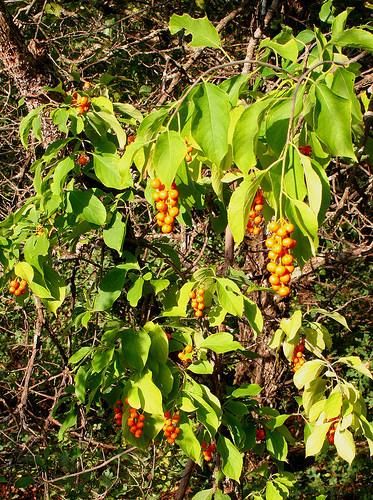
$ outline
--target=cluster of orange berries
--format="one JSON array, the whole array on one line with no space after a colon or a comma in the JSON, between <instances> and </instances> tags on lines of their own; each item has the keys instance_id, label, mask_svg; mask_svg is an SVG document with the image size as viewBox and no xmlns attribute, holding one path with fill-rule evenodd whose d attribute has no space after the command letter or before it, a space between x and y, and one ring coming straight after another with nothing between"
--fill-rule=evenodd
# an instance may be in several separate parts
<instances>
[{"instance_id":1,"label":"cluster of orange berries","mask_svg":"<svg viewBox=\"0 0 373 500\"><path fill-rule=\"evenodd\" d=\"M78 155L77 160L78 165L83 166L87 165L89 162L90 161L89 156L84 153L82 153Z\"/></svg>"},{"instance_id":2,"label":"cluster of orange berries","mask_svg":"<svg viewBox=\"0 0 373 500\"><path fill-rule=\"evenodd\" d=\"M214 442L212 442L209 444L203 441L201 444L202 452L204 459L204 460L208 462L212 460L214 452L216 451L216 446Z\"/></svg>"},{"instance_id":3,"label":"cluster of orange berries","mask_svg":"<svg viewBox=\"0 0 373 500\"><path fill-rule=\"evenodd\" d=\"M339 417L334 417L336 418L330 419L329 418L328 422L333 422L327 433L327 439L329 443L329 444L333 445L334 443L334 438L337 425L338 421L339 421Z\"/></svg>"},{"instance_id":4,"label":"cluster of orange berries","mask_svg":"<svg viewBox=\"0 0 373 500\"><path fill-rule=\"evenodd\" d=\"M193 349L192 345L186 345L184 349L180 352L178 353L178 357L183 363L187 364L192 362L192 360L190 356L187 356L192 353Z\"/></svg>"},{"instance_id":5,"label":"cluster of orange berries","mask_svg":"<svg viewBox=\"0 0 373 500\"><path fill-rule=\"evenodd\" d=\"M174 182L169 190L167 190L159 178L156 178L151 181L151 185L154 190L153 197L158 212L156 218L157 223L161 228L162 233L167 234L171 233L173 231L175 218L179 213L178 203L179 193Z\"/></svg>"},{"instance_id":6,"label":"cluster of orange berries","mask_svg":"<svg viewBox=\"0 0 373 500\"><path fill-rule=\"evenodd\" d=\"M140 414L135 408L130 407L129 412L129 416L127 420L127 424L129 428L130 433L134 435L136 438L140 438L142 436L143 432L144 424L145 420L145 416L144 414Z\"/></svg>"},{"instance_id":7,"label":"cluster of orange berries","mask_svg":"<svg viewBox=\"0 0 373 500\"><path fill-rule=\"evenodd\" d=\"M302 367L305 362L304 355L305 345L305 341L303 337L301 340L300 338L299 344L295 346L293 353L292 362L292 369L294 373Z\"/></svg>"},{"instance_id":8,"label":"cluster of orange berries","mask_svg":"<svg viewBox=\"0 0 373 500\"><path fill-rule=\"evenodd\" d=\"M261 442L265 439L266 435L264 428L257 428L256 431L256 440L257 442Z\"/></svg>"},{"instance_id":9,"label":"cluster of orange berries","mask_svg":"<svg viewBox=\"0 0 373 500\"><path fill-rule=\"evenodd\" d=\"M193 150L193 145L192 147L186 138L185 141L187 148L187 152L185 156L185 160L188 164L189 163L192 161L192 156L191 154Z\"/></svg>"},{"instance_id":10,"label":"cluster of orange berries","mask_svg":"<svg viewBox=\"0 0 373 500\"><path fill-rule=\"evenodd\" d=\"M169 411L164 412L165 422L163 427L164 435L166 439L169 444L173 444L177 438L181 431L181 430L178 426L180 419L180 415L178 411L172 415Z\"/></svg>"},{"instance_id":11,"label":"cluster of orange berries","mask_svg":"<svg viewBox=\"0 0 373 500\"><path fill-rule=\"evenodd\" d=\"M77 108L77 112L79 115L88 112L90 108L91 104L87 96L81 96L76 92L74 92L72 98L72 105L76 107Z\"/></svg>"},{"instance_id":12,"label":"cluster of orange berries","mask_svg":"<svg viewBox=\"0 0 373 500\"><path fill-rule=\"evenodd\" d=\"M294 258L289 251L296 246L296 240L292 239L290 236L294 229L294 225L288 222L284 221L280 223L272 221L268 226L268 231L271 233L266 240L265 244L269 251L268 253L268 257L270 261L267 265L267 269L271 274L269 281L274 291L283 298L290 294L290 289L289 284L291 279L291 275L294 270L294 266L293 264Z\"/></svg>"},{"instance_id":13,"label":"cluster of orange berries","mask_svg":"<svg viewBox=\"0 0 373 500\"><path fill-rule=\"evenodd\" d=\"M117 426L121 426L122 425L123 411L123 405L122 401L119 400L115 402L114 409L114 421Z\"/></svg>"},{"instance_id":14,"label":"cluster of orange berries","mask_svg":"<svg viewBox=\"0 0 373 500\"><path fill-rule=\"evenodd\" d=\"M19 281L18 279L14 279L16 280L12 280L9 284L9 293L17 297L23 295L27 292L27 282L28 281L24 280Z\"/></svg>"},{"instance_id":15,"label":"cluster of orange berries","mask_svg":"<svg viewBox=\"0 0 373 500\"><path fill-rule=\"evenodd\" d=\"M262 232L262 224L264 219L261 213L263 209L264 199L262 191L258 190L256 194L249 213L249 219L247 223L247 231L249 234L258 235Z\"/></svg>"},{"instance_id":16,"label":"cluster of orange berries","mask_svg":"<svg viewBox=\"0 0 373 500\"><path fill-rule=\"evenodd\" d=\"M191 291L189 295L189 296L191 300L191 305L194 311L194 316L197 318L201 318L203 315L203 310L205 309L205 305L204 298L205 291L203 288L199 288L195 291Z\"/></svg>"}]
</instances>

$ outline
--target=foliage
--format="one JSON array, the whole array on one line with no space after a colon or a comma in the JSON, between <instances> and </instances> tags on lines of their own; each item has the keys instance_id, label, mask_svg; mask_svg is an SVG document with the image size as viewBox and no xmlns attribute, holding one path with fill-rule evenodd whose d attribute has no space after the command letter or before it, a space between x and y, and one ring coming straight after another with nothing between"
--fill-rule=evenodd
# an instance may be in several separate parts
<instances>
[{"instance_id":1,"label":"foliage","mask_svg":"<svg viewBox=\"0 0 373 500\"><path fill-rule=\"evenodd\" d=\"M319 251L319 232L331 200L327 168L335 156L353 164L360 159L364 133L363 113L367 110L367 95L356 96L353 85L360 71L358 57L350 49L373 49L373 36L366 28L346 28L347 10L334 17L330 33L324 35L318 28L301 31L296 36L286 27L272 39L266 38L260 44L256 67L250 74L236 74L219 83L213 80L218 67L207 69L175 100L144 114L128 103L113 102L100 86L92 86L77 94L60 90L63 102L58 105L52 101L30 112L20 123L20 139L27 149L31 131L34 141L42 142L41 121L46 114L61 134L32 164L34 194L0 224L0 261L4 269L3 286L15 276L28 282L29 294L15 299L17 304L31 311L35 297L41 300L46 321L58 343L71 344L67 366L72 380L64 395L55 399L51 414L61 422L57 445L62 451L65 440L92 413L104 420L118 400L125 402L119 438L123 447L136 446L139 460L150 461L148 450L153 447L154 460L160 448L167 445L162 432L166 412L180 411L180 432L175 441L182 454L204 468L202 442L216 442L215 470L209 469L208 488L196 492L194 498L229 498L222 488L224 478L241 485L244 498L291 498L296 476L283 468L295 439L287 423L301 414L306 457L322 454L334 444L337 454L351 465L356 455L355 441L366 440L372 450L373 432L359 386L345 376L353 371L372 379L367 363L355 354L329 356L334 339L326 325L336 322L341 330L349 330L342 314L319 307L306 308L296 305L288 317L279 318L269 346L291 363L296 347L304 338L307 360L294 374L297 409L282 412L261 400L261 386L255 383L236 384L234 374L238 364L261 356L235 335L242 321L247 321L254 339L262 336L265 325L258 295L270 291L224 261L221 236L226 224L238 248L242 248L249 213L257 191L261 189L265 199L264 219L292 222L297 245L293 252L300 268ZM201 240L192 244L192 255L185 259L181 238L159 234L152 213L153 178L160 178L167 191L175 184L179 193L178 235L192 229L196 220L206 221L213 250L206 255ZM208 18L197 20L185 14L172 16L169 29L173 35L183 29L192 36L191 46L213 48L224 53L223 42ZM202 319L191 319L190 294L202 288L206 309ZM141 411L145 418L142 436L136 437L129 430L130 407ZM247 453L263 456L263 463L252 472L244 469L244 458ZM265 429L265 440L258 439L257 428ZM223 66L238 67L237 61L227 61ZM127 477L122 488L130 488L131 479ZM82 113L82 99L90 104ZM312 155L304 153L307 145L311 147ZM122 489L114 494L132 494ZM272 89L264 91L269 81ZM169 460L167 451L162 460Z\"/></svg>"}]
</instances>

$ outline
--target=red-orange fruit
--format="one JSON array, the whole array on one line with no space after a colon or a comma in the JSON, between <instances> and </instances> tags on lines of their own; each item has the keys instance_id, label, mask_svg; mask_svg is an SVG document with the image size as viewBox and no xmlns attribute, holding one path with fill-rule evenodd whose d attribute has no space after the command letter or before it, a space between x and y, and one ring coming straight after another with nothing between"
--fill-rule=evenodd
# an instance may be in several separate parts
<instances>
[{"instance_id":1,"label":"red-orange fruit","mask_svg":"<svg viewBox=\"0 0 373 500\"><path fill-rule=\"evenodd\" d=\"M161 182L159 178L156 178L151 181L151 187L154 189L159 189L161 185Z\"/></svg>"},{"instance_id":2,"label":"red-orange fruit","mask_svg":"<svg viewBox=\"0 0 373 500\"><path fill-rule=\"evenodd\" d=\"M169 195L170 199L177 200L179 196L179 193L177 189L171 189L169 193Z\"/></svg>"},{"instance_id":3,"label":"red-orange fruit","mask_svg":"<svg viewBox=\"0 0 373 500\"><path fill-rule=\"evenodd\" d=\"M177 217L178 213L179 215L179 210L176 206L174 207L170 207L168 212L171 217Z\"/></svg>"},{"instance_id":4,"label":"red-orange fruit","mask_svg":"<svg viewBox=\"0 0 373 500\"><path fill-rule=\"evenodd\" d=\"M162 233L167 234L171 233L172 231L172 226L168 224L164 224L161 229Z\"/></svg>"},{"instance_id":5,"label":"red-orange fruit","mask_svg":"<svg viewBox=\"0 0 373 500\"><path fill-rule=\"evenodd\" d=\"M156 204L156 206L157 210L163 212L167 211L167 204L163 201L158 201Z\"/></svg>"},{"instance_id":6,"label":"red-orange fruit","mask_svg":"<svg viewBox=\"0 0 373 500\"><path fill-rule=\"evenodd\" d=\"M282 258L281 260L283 265L288 266L286 265L291 265L294 259L292 255L290 254L285 254Z\"/></svg>"},{"instance_id":7,"label":"red-orange fruit","mask_svg":"<svg viewBox=\"0 0 373 500\"><path fill-rule=\"evenodd\" d=\"M281 297L285 297L289 295L290 293L290 288L286 286L281 286L279 290L277 292Z\"/></svg>"}]
</instances>

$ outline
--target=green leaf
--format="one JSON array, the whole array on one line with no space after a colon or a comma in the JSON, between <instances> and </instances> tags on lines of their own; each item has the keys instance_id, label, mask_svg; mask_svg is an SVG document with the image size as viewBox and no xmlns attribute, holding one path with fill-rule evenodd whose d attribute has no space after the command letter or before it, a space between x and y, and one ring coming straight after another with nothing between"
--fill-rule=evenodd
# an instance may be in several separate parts
<instances>
[{"instance_id":1,"label":"green leaf","mask_svg":"<svg viewBox=\"0 0 373 500\"><path fill-rule=\"evenodd\" d=\"M249 323L254 332L254 335L260 334L262 332L264 324L263 321L263 317L260 308L251 300L245 297L244 298L244 315Z\"/></svg>"},{"instance_id":2,"label":"green leaf","mask_svg":"<svg viewBox=\"0 0 373 500\"><path fill-rule=\"evenodd\" d=\"M217 286L217 291L219 303L226 311L235 316L242 317L243 311L243 297L237 285L232 281L226 278L217 278L216 282Z\"/></svg>"},{"instance_id":3,"label":"green leaf","mask_svg":"<svg viewBox=\"0 0 373 500\"><path fill-rule=\"evenodd\" d=\"M365 416L361 414L359 417L360 425L364 435L366 437L369 447L371 457L373 454L373 425L367 420Z\"/></svg>"},{"instance_id":4,"label":"green leaf","mask_svg":"<svg viewBox=\"0 0 373 500\"><path fill-rule=\"evenodd\" d=\"M279 431L275 430L274 431L266 430L266 447L273 457L281 461L287 461L288 447L287 442L285 438Z\"/></svg>"},{"instance_id":5,"label":"green leaf","mask_svg":"<svg viewBox=\"0 0 373 500\"><path fill-rule=\"evenodd\" d=\"M191 424L186 422L181 422L180 427L181 431L177 440L177 443L185 454L194 461L197 462L200 460L201 451L201 447L199 442L197 438L194 433L193 428Z\"/></svg>"},{"instance_id":6,"label":"green leaf","mask_svg":"<svg viewBox=\"0 0 373 500\"><path fill-rule=\"evenodd\" d=\"M316 214L313 211L307 204L301 201L294 199L289 199L287 204L286 211L290 219L294 222L297 227L310 242L313 253L315 253L318 245L318 239L317 235L318 227L318 222Z\"/></svg>"},{"instance_id":7,"label":"green leaf","mask_svg":"<svg viewBox=\"0 0 373 500\"><path fill-rule=\"evenodd\" d=\"M15 266L14 270L16 275L22 279L26 280L29 284L33 281L34 277L34 271L30 264L26 262L18 262Z\"/></svg>"},{"instance_id":8,"label":"green leaf","mask_svg":"<svg viewBox=\"0 0 373 500\"><path fill-rule=\"evenodd\" d=\"M132 176L129 167L126 163L124 158L122 158L115 154L104 153L98 154L93 152L93 163L95 174L104 186L118 190L122 190L132 186L133 182Z\"/></svg>"},{"instance_id":9,"label":"green leaf","mask_svg":"<svg viewBox=\"0 0 373 500\"><path fill-rule=\"evenodd\" d=\"M139 276L128 291L127 294L127 299L132 307L137 307L138 303L142 296L143 287L144 283L144 280L142 276Z\"/></svg>"},{"instance_id":10,"label":"green leaf","mask_svg":"<svg viewBox=\"0 0 373 500\"><path fill-rule=\"evenodd\" d=\"M142 113L129 103L121 103L117 102L119 103L113 103L114 110L119 112L120 113L128 116L132 118L137 122L141 122L143 118Z\"/></svg>"},{"instance_id":11,"label":"green leaf","mask_svg":"<svg viewBox=\"0 0 373 500\"><path fill-rule=\"evenodd\" d=\"M95 298L94 302L93 311L103 311L111 308L113 304L119 297L122 291L124 284L127 271L126 269L120 268L119 266L110 270L104 277L100 283L98 293Z\"/></svg>"},{"instance_id":12,"label":"green leaf","mask_svg":"<svg viewBox=\"0 0 373 500\"><path fill-rule=\"evenodd\" d=\"M346 357L342 357L338 359L338 362L340 362L345 364L357 371L363 374L371 379L373 379L372 373L370 371L368 367L368 363L364 364L361 359L357 356L348 356Z\"/></svg>"},{"instance_id":13,"label":"green leaf","mask_svg":"<svg viewBox=\"0 0 373 500\"><path fill-rule=\"evenodd\" d=\"M214 489L206 489L208 490L203 490L199 492L192 497L192 500L212 500L214 495Z\"/></svg>"},{"instance_id":14,"label":"green leaf","mask_svg":"<svg viewBox=\"0 0 373 500\"><path fill-rule=\"evenodd\" d=\"M295 373L294 378L294 383L297 388L300 389L307 385L316 378L319 373L324 366L325 368L325 362L316 359L314 360L308 361Z\"/></svg>"},{"instance_id":15,"label":"green leaf","mask_svg":"<svg viewBox=\"0 0 373 500\"><path fill-rule=\"evenodd\" d=\"M82 404L85 402L86 390L86 382L88 374L84 367L80 366L75 376L74 383L75 381L75 394L77 398Z\"/></svg>"},{"instance_id":16,"label":"green leaf","mask_svg":"<svg viewBox=\"0 0 373 500\"><path fill-rule=\"evenodd\" d=\"M325 439L327 433L331 425L331 422L317 425L313 426L310 434L307 438L305 443L306 447L306 457L311 456L318 454L321 450L323 446Z\"/></svg>"},{"instance_id":17,"label":"green leaf","mask_svg":"<svg viewBox=\"0 0 373 500\"><path fill-rule=\"evenodd\" d=\"M19 129L19 133L22 145L27 149L28 145L28 137L30 132L32 128L34 119L42 112L43 107L38 107L33 109L21 120Z\"/></svg>"},{"instance_id":18,"label":"green leaf","mask_svg":"<svg viewBox=\"0 0 373 500\"><path fill-rule=\"evenodd\" d=\"M121 336L121 342L124 364L129 367L139 371L139 372L143 370L147 361L151 344L151 340L148 334L144 331L140 331L126 330Z\"/></svg>"},{"instance_id":19,"label":"green leaf","mask_svg":"<svg viewBox=\"0 0 373 500\"><path fill-rule=\"evenodd\" d=\"M319 138L328 148L331 155L342 157L347 157L356 160L356 157L353 148L351 133L351 103L348 99L338 96L323 83L316 84L316 97L320 110L317 117L317 121L316 130ZM330 126L330 117L333 116L333 126Z\"/></svg>"},{"instance_id":20,"label":"green leaf","mask_svg":"<svg viewBox=\"0 0 373 500\"><path fill-rule=\"evenodd\" d=\"M193 116L192 129L193 136L201 148L208 159L213 163L219 167L228 151L228 136L230 104L228 95L218 87L210 83L203 83L194 95L195 112Z\"/></svg>"},{"instance_id":21,"label":"green leaf","mask_svg":"<svg viewBox=\"0 0 373 500\"><path fill-rule=\"evenodd\" d=\"M188 371L197 374L211 375L212 374L214 369L214 365L209 361L208 361L201 360L194 362L188 367Z\"/></svg>"},{"instance_id":22,"label":"green leaf","mask_svg":"<svg viewBox=\"0 0 373 500\"><path fill-rule=\"evenodd\" d=\"M78 220L83 220L99 226L104 225L106 220L106 209L102 202L89 190L85 191L73 190L68 193L68 206L67 211L73 213Z\"/></svg>"},{"instance_id":23,"label":"green leaf","mask_svg":"<svg viewBox=\"0 0 373 500\"><path fill-rule=\"evenodd\" d=\"M337 425L336 430L334 437L334 444L336 448L338 455L346 461L351 465L351 464L355 457L356 453L355 443L353 437L352 433L347 429L341 430L339 425Z\"/></svg>"},{"instance_id":24,"label":"green leaf","mask_svg":"<svg viewBox=\"0 0 373 500\"><path fill-rule=\"evenodd\" d=\"M342 396L341 392L338 391L331 394L328 398L325 403L324 410L327 419L331 419L339 416L341 411L342 405Z\"/></svg>"},{"instance_id":25,"label":"green leaf","mask_svg":"<svg viewBox=\"0 0 373 500\"><path fill-rule=\"evenodd\" d=\"M233 336L228 333L221 332L221 333L210 334L207 338L203 340L199 346L201 348L209 349L218 354L239 350L242 350L243 348L239 342L235 341Z\"/></svg>"},{"instance_id":26,"label":"green leaf","mask_svg":"<svg viewBox=\"0 0 373 500\"><path fill-rule=\"evenodd\" d=\"M59 430L58 435L58 441L62 441L67 430L75 426L77 421L77 416L75 408L73 407L67 414Z\"/></svg>"},{"instance_id":27,"label":"green leaf","mask_svg":"<svg viewBox=\"0 0 373 500\"><path fill-rule=\"evenodd\" d=\"M231 396L235 398L248 397L253 397L258 396L262 389L258 384L245 384L247 385L242 385L231 393Z\"/></svg>"},{"instance_id":28,"label":"green leaf","mask_svg":"<svg viewBox=\"0 0 373 500\"><path fill-rule=\"evenodd\" d=\"M111 130L116 137L117 137L118 143L120 149L124 149L126 145L127 139L125 131L122 128L120 124L115 116L112 112L108 111L95 112L95 114L99 116L101 120L103 120Z\"/></svg>"},{"instance_id":29,"label":"green leaf","mask_svg":"<svg viewBox=\"0 0 373 500\"><path fill-rule=\"evenodd\" d=\"M257 160L256 153L258 136L264 111L268 108L272 101L273 100L268 99L266 100L261 100L249 105L249 106L242 114L238 120L235 128L232 142L234 162L244 174L248 174L249 170L257 164Z\"/></svg>"},{"instance_id":30,"label":"green leaf","mask_svg":"<svg viewBox=\"0 0 373 500\"><path fill-rule=\"evenodd\" d=\"M60 161L57 165L54 172L53 177L50 187L53 194L58 195L61 193L63 186L67 176L74 168L74 162L71 157L67 157Z\"/></svg>"},{"instance_id":31,"label":"green leaf","mask_svg":"<svg viewBox=\"0 0 373 500\"><path fill-rule=\"evenodd\" d=\"M195 47L206 47L217 48L221 47L221 42L218 33L216 29L206 16L202 18L196 19L192 18L189 14L178 15L174 14L170 17L169 27L171 34L178 33L180 30L185 29L187 35L192 35L192 41L190 42L190 46Z\"/></svg>"},{"instance_id":32,"label":"green leaf","mask_svg":"<svg viewBox=\"0 0 373 500\"><path fill-rule=\"evenodd\" d=\"M153 158L153 164L157 177L161 178L166 187L169 188L174 180L178 169L184 158L187 152L187 148L186 144L179 133L171 130L167 130L159 135L155 146Z\"/></svg>"},{"instance_id":33,"label":"green leaf","mask_svg":"<svg viewBox=\"0 0 373 500\"><path fill-rule=\"evenodd\" d=\"M169 352L168 347L168 340L166 335L164 331L161 326L156 324L152 322L147 322L144 326L144 330L150 335L151 341L150 356L160 364L166 364L168 357Z\"/></svg>"},{"instance_id":34,"label":"green leaf","mask_svg":"<svg viewBox=\"0 0 373 500\"><path fill-rule=\"evenodd\" d=\"M280 327L287 337L287 341L292 341L296 336L298 332L302 325L302 314L301 310L296 310L290 318L283 318L280 323Z\"/></svg>"},{"instance_id":35,"label":"green leaf","mask_svg":"<svg viewBox=\"0 0 373 500\"><path fill-rule=\"evenodd\" d=\"M283 496L279 490L276 486L276 484L272 481L267 481L266 484L265 496L266 500L283 500Z\"/></svg>"},{"instance_id":36,"label":"green leaf","mask_svg":"<svg viewBox=\"0 0 373 500\"><path fill-rule=\"evenodd\" d=\"M92 350L92 348L87 346L83 347L82 347L69 358L69 364L76 364L89 354Z\"/></svg>"},{"instance_id":37,"label":"green leaf","mask_svg":"<svg viewBox=\"0 0 373 500\"><path fill-rule=\"evenodd\" d=\"M96 352L92 359L92 370L94 373L98 373L105 369L110 363L113 357L114 353L114 348L98 351Z\"/></svg>"},{"instance_id":38,"label":"green leaf","mask_svg":"<svg viewBox=\"0 0 373 500\"><path fill-rule=\"evenodd\" d=\"M340 47L354 47L359 48L363 50L373 51L373 35L369 31L358 28L350 28L352 29L343 30L342 33L332 36L331 42Z\"/></svg>"},{"instance_id":39,"label":"green leaf","mask_svg":"<svg viewBox=\"0 0 373 500\"><path fill-rule=\"evenodd\" d=\"M136 378L128 394L130 405L136 408L141 408L147 413L159 415L163 414L162 399L162 393L153 381L152 372L149 370L145 370L143 374Z\"/></svg>"},{"instance_id":40,"label":"green leaf","mask_svg":"<svg viewBox=\"0 0 373 500\"><path fill-rule=\"evenodd\" d=\"M228 224L233 236L235 243L240 244L243 240L246 232L246 228L252 203L256 193L265 173L263 172L257 172L257 173L250 175L243 180L240 185L236 188L231 197L228 208Z\"/></svg>"},{"instance_id":41,"label":"green leaf","mask_svg":"<svg viewBox=\"0 0 373 500\"><path fill-rule=\"evenodd\" d=\"M103 238L105 243L108 247L113 249L117 251L120 256L121 254L125 236L126 232L126 224L127 223L123 222L121 213L119 211L115 211L109 224L107 228L103 230Z\"/></svg>"},{"instance_id":42,"label":"green leaf","mask_svg":"<svg viewBox=\"0 0 373 500\"><path fill-rule=\"evenodd\" d=\"M246 88L247 83L249 76L248 74L241 74L228 78L218 85L228 94L232 106L237 106L239 98L241 94L242 90Z\"/></svg>"},{"instance_id":43,"label":"green leaf","mask_svg":"<svg viewBox=\"0 0 373 500\"><path fill-rule=\"evenodd\" d=\"M221 457L222 463L222 471L226 477L235 480L239 482L241 474L243 465L243 456L232 442L225 436L219 435L217 443L217 449Z\"/></svg>"},{"instance_id":44,"label":"green leaf","mask_svg":"<svg viewBox=\"0 0 373 500\"><path fill-rule=\"evenodd\" d=\"M271 49L285 59L287 59L293 62L296 62L298 57L298 45L295 39L292 37L282 44L267 38L260 43L260 48L267 47Z\"/></svg>"},{"instance_id":45,"label":"green leaf","mask_svg":"<svg viewBox=\"0 0 373 500\"><path fill-rule=\"evenodd\" d=\"M343 326L347 329L350 330L348 326L347 322L344 316L339 313L335 311L334 312L330 312L324 309L320 308L313 308L308 312L313 313L322 314L323 316L328 317L335 320L337 322Z\"/></svg>"}]
</instances>

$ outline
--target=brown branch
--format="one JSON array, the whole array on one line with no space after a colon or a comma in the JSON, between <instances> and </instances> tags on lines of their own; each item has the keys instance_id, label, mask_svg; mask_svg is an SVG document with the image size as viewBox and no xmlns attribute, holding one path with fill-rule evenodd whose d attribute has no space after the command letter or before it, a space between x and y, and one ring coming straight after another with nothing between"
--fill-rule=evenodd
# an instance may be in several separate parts
<instances>
[{"instance_id":1,"label":"brown branch","mask_svg":"<svg viewBox=\"0 0 373 500\"><path fill-rule=\"evenodd\" d=\"M40 342L41 334L44 323L44 314L42 305L39 297L35 296L36 318L32 352L27 365L25 373L23 388L21 395L19 404L17 408L21 418L21 421L24 422L24 411L27 404L30 380L36 356L40 346Z\"/></svg>"},{"instance_id":2,"label":"brown branch","mask_svg":"<svg viewBox=\"0 0 373 500\"><path fill-rule=\"evenodd\" d=\"M195 465L194 461L191 459L189 459L186 464L183 473L182 477L179 484L179 487L175 495L175 500L181 500L185 499L185 495L189 484L190 479L192 475Z\"/></svg>"}]
</instances>

